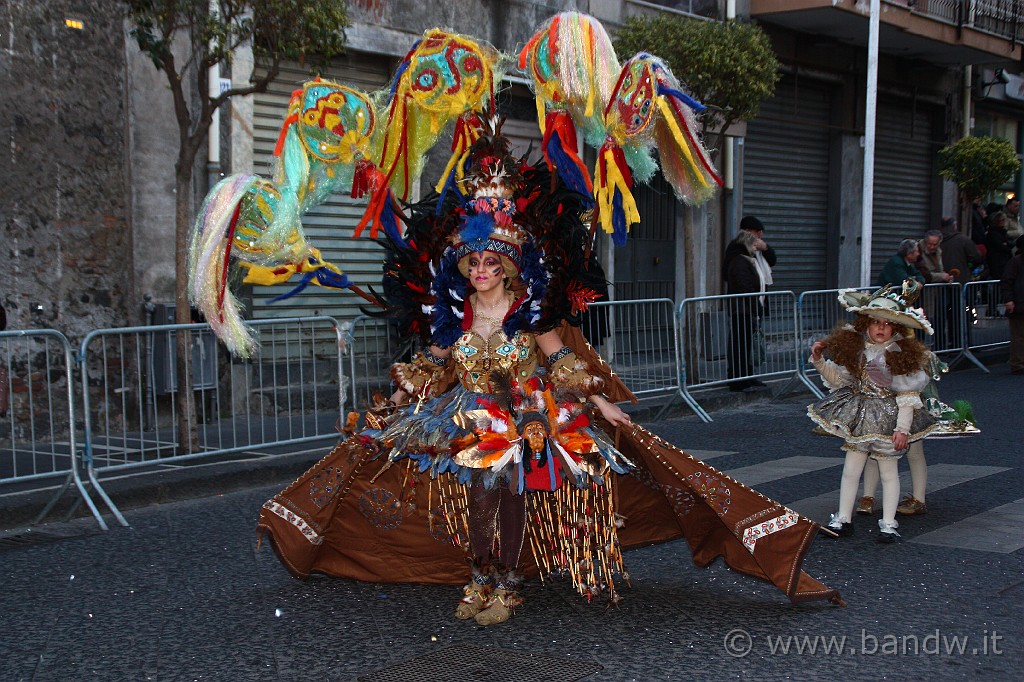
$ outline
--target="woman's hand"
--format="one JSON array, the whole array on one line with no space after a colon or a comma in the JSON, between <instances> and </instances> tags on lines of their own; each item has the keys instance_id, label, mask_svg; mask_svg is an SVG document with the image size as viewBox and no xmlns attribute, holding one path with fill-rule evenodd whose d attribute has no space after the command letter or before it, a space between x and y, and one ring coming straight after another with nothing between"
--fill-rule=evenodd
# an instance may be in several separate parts
<instances>
[{"instance_id":1,"label":"woman's hand","mask_svg":"<svg viewBox=\"0 0 1024 682\"><path fill-rule=\"evenodd\" d=\"M401 405L405 403L409 395L408 393L401 389L397 389L393 394L389 400L395 405Z\"/></svg>"},{"instance_id":2,"label":"woman's hand","mask_svg":"<svg viewBox=\"0 0 1024 682\"><path fill-rule=\"evenodd\" d=\"M899 451L907 449L909 442L908 435L900 431L895 431L892 438L892 442L895 449Z\"/></svg>"},{"instance_id":3,"label":"woman's hand","mask_svg":"<svg viewBox=\"0 0 1024 682\"><path fill-rule=\"evenodd\" d=\"M599 395L594 395L589 398L597 407L603 418L613 426L620 426L631 423L630 417L617 405L608 401L607 399Z\"/></svg>"},{"instance_id":4,"label":"woman's hand","mask_svg":"<svg viewBox=\"0 0 1024 682\"><path fill-rule=\"evenodd\" d=\"M825 349L825 344L821 341L817 341L812 344L811 349L811 356L814 361L817 361L821 359L823 350Z\"/></svg>"}]
</instances>

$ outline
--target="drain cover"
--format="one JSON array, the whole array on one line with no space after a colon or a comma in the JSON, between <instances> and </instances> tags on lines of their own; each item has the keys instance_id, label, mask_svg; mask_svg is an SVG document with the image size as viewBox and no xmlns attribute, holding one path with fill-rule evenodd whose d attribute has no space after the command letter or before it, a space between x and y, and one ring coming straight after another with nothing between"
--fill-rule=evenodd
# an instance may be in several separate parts
<instances>
[{"instance_id":1,"label":"drain cover","mask_svg":"<svg viewBox=\"0 0 1024 682\"><path fill-rule=\"evenodd\" d=\"M558 680L565 682L582 679L592 674L602 671L603 667L593 662L539 655L510 650L468 645L455 645L358 677L359 682L448 682L454 679L466 681L481 680L488 682L525 682Z\"/></svg>"}]
</instances>

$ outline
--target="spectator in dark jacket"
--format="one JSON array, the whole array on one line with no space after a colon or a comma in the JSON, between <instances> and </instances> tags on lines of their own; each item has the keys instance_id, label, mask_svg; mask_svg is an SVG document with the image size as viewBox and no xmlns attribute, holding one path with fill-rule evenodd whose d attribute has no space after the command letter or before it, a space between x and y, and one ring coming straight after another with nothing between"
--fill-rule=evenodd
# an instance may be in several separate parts
<instances>
[{"instance_id":1,"label":"spectator in dark jacket","mask_svg":"<svg viewBox=\"0 0 1024 682\"><path fill-rule=\"evenodd\" d=\"M983 258L976 244L958 230L957 220L947 217L942 219L941 227L943 260L947 271L953 276L954 281L963 284L972 280L972 268L979 266L983 263Z\"/></svg>"},{"instance_id":2,"label":"spectator in dark jacket","mask_svg":"<svg viewBox=\"0 0 1024 682\"><path fill-rule=\"evenodd\" d=\"M770 281L770 266L767 270L767 280L764 267L758 263L758 253L769 266L776 262L774 253L758 235L764 230L758 219L747 216L741 223L741 228L737 236L727 247L723 264L723 276L726 281L728 294L751 294L765 291ZM754 372L752 353L754 332L760 329L760 321L764 314L763 297L747 296L727 300L730 325L729 347L727 358L727 377L734 380L728 385L731 391L742 391L764 385L761 381L749 378Z\"/></svg>"},{"instance_id":3,"label":"spectator in dark jacket","mask_svg":"<svg viewBox=\"0 0 1024 682\"><path fill-rule=\"evenodd\" d=\"M1001 211L990 215L990 226L985 238L986 252L986 260L990 279L1001 279L1006 265L1013 255L1013 241L1007 232L1007 215Z\"/></svg>"},{"instance_id":4,"label":"spectator in dark jacket","mask_svg":"<svg viewBox=\"0 0 1024 682\"><path fill-rule=\"evenodd\" d=\"M889 260L882 269L877 280L879 288L888 284L901 285L905 279L912 279L922 284L926 284L925 278L916 264L921 254L917 241L913 239L904 239L900 244L896 253Z\"/></svg>"},{"instance_id":5,"label":"spectator in dark jacket","mask_svg":"<svg viewBox=\"0 0 1024 682\"><path fill-rule=\"evenodd\" d=\"M976 244L983 244L987 230L987 221L988 213L985 208L981 205L981 198L974 198L971 204L971 222L970 239Z\"/></svg>"},{"instance_id":6,"label":"spectator in dark jacket","mask_svg":"<svg viewBox=\"0 0 1024 682\"><path fill-rule=\"evenodd\" d=\"M1024 234L1016 239L1017 255L1013 256L1007 264L1001 280L1002 296L1010 327L1010 354L1009 363L1012 375L1024 375Z\"/></svg>"},{"instance_id":7,"label":"spectator in dark jacket","mask_svg":"<svg viewBox=\"0 0 1024 682\"><path fill-rule=\"evenodd\" d=\"M760 243L755 242L755 249L760 252L764 260L770 268L774 268L778 259L774 250L763 238L765 228L761 220L753 216L745 216L740 223L740 230L753 234ZM739 241L739 236L727 245L723 259L722 274L722 279L728 282L728 267L734 257L738 255L744 255L747 250ZM731 290L727 293L739 293Z\"/></svg>"}]
</instances>

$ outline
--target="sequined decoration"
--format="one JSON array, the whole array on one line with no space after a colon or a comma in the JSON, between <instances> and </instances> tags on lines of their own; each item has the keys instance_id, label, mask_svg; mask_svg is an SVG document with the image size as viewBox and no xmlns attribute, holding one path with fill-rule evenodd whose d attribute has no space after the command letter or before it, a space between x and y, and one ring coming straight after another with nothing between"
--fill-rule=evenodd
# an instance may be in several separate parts
<instances>
[{"instance_id":1,"label":"sequined decoration","mask_svg":"<svg viewBox=\"0 0 1024 682\"><path fill-rule=\"evenodd\" d=\"M329 467L319 472L310 480L309 495L312 502L318 509L322 509L328 504L339 489L339 485L343 477L342 470L334 467Z\"/></svg>"},{"instance_id":2,"label":"sequined decoration","mask_svg":"<svg viewBox=\"0 0 1024 682\"><path fill-rule=\"evenodd\" d=\"M400 500L389 491L383 488L370 488L359 497L358 504L360 511L372 526L385 530L392 530L401 525L403 518L402 506Z\"/></svg>"},{"instance_id":3,"label":"sequined decoration","mask_svg":"<svg viewBox=\"0 0 1024 682\"><path fill-rule=\"evenodd\" d=\"M728 512L731 501L731 491L718 477L701 472L697 472L687 476L695 491L710 504L719 516L724 517Z\"/></svg>"},{"instance_id":4,"label":"sequined decoration","mask_svg":"<svg viewBox=\"0 0 1024 682\"><path fill-rule=\"evenodd\" d=\"M690 513L696 503L696 499L691 491L667 484L662 484L660 487L662 492L668 500L677 516L682 517Z\"/></svg>"}]
</instances>

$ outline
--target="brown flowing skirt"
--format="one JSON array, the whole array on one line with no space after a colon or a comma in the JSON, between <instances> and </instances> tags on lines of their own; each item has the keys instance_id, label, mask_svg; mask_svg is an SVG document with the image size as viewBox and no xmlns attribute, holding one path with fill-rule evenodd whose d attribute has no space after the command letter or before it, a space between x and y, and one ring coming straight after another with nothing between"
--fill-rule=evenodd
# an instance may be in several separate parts
<instances>
[{"instance_id":1,"label":"brown flowing skirt","mask_svg":"<svg viewBox=\"0 0 1024 682\"><path fill-rule=\"evenodd\" d=\"M434 480L405 463L388 464L367 440L355 435L339 445L291 485L267 502L260 511L258 533L269 540L283 564L297 578L319 573L372 582L467 583L470 573L463 533L464 493L452 476L445 474ZM721 557L731 569L774 584L794 602L827 599L842 604L839 593L806 574L800 566L820 526L765 497L632 423L619 430L617 447L637 466L630 475L610 475L614 508L624 522L617 535L623 550L685 537L696 565L704 567ZM539 557L527 546L519 568L527 575L537 575Z\"/></svg>"}]
</instances>

